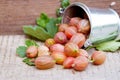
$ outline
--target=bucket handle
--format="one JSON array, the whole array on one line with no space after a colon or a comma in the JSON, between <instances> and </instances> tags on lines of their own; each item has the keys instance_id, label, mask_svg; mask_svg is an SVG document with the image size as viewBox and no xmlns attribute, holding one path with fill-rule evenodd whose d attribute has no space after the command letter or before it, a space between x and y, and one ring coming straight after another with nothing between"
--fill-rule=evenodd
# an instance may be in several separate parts
<instances>
[{"instance_id":1,"label":"bucket handle","mask_svg":"<svg viewBox=\"0 0 120 80\"><path fill-rule=\"evenodd\" d=\"M116 2L111 2L109 6L109 8L111 8L116 5Z\"/></svg>"}]
</instances>

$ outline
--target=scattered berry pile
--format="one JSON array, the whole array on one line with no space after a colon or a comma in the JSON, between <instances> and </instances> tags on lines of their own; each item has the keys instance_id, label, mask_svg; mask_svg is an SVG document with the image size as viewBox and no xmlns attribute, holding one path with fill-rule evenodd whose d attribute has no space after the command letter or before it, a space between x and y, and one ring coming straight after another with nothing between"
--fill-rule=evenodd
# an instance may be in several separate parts
<instances>
[{"instance_id":1,"label":"scattered berry pile","mask_svg":"<svg viewBox=\"0 0 120 80\"><path fill-rule=\"evenodd\" d=\"M101 51L97 51L93 52L91 56L89 56L87 51L83 49L82 48L90 32L90 25L89 20L85 19L82 19L78 17L74 17L70 19L69 23L65 24L61 24L59 25L59 29L57 33L55 35L53 39L51 38L46 40L45 42L45 46L35 47L37 46L31 46L27 48L26 53L27 57L30 58L36 58L34 62L36 67L39 69L48 69L54 67L55 64L63 65L63 67L68 69L71 68L72 68L78 71L81 71L86 69L88 65L88 63L92 61L93 64L98 65L103 64L106 58L105 53Z\"/></svg>"}]
</instances>

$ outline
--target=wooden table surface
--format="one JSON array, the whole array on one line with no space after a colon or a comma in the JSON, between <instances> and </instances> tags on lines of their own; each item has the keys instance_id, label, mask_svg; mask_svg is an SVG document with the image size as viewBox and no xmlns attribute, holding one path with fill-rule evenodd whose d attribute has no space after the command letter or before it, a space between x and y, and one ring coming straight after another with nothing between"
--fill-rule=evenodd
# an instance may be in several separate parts
<instances>
[{"instance_id":1,"label":"wooden table surface","mask_svg":"<svg viewBox=\"0 0 120 80\"><path fill-rule=\"evenodd\" d=\"M106 53L107 59L103 65L97 66L90 64L89 65L85 71L80 72L74 71L71 69L63 69L62 66L56 65L54 68L46 70L39 70L34 67L29 66L25 64L22 62L22 58L20 58L17 56L16 55L16 48L21 45L24 45L24 42L26 38L24 35L3 35L5 36L0 36L0 76L1 80L120 80L120 51L117 51L113 53L108 52ZM89 53L90 54L93 50L90 50ZM38 42L40 46L42 43Z\"/></svg>"},{"instance_id":2,"label":"wooden table surface","mask_svg":"<svg viewBox=\"0 0 120 80\"><path fill-rule=\"evenodd\" d=\"M47 14L52 17L55 17L55 12L58 7L59 9L60 1L61 0L0 0L0 34L24 34L22 30L22 26L25 25L34 25L35 23L35 19L39 16L41 12L45 12ZM115 9L120 15L120 0L69 0L72 2L70 3L77 2L81 2L87 5L88 6L93 7L104 8L108 8L111 2L116 2L116 5L111 8Z\"/></svg>"},{"instance_id":3,"label":"wooden table surface","mask_svg":"<svg viewBox=\"0 0 120 80\"><path fill-rule=\"evenodd\" d=\"M120 80L120 51L112 52L114 53L108 52L106 53L107 57L107 59L103 65L97 66L90 64L86 70L81 72L74 71L71 69L63 69L62 66L56 65L55 68L50 69L46 70L39 70L34 67L28 66L22 62L22 58L20 58L17 56L16 55L16 48L21 45L24 45L24 42L27 37L24 34L22 30L22 26L25 25L34 25L36 17L38 17L41 12L44 12L48 14L49 16L54 17L55 17L55 11L59 6L60 5L59 0L0 0L0 80ZM104 8L108 8L110 3L113 1L117 2L116 3L116 5L112 7L120 14L120 0L71 0L71 3L76 2L80 2L84 3L89 6L93 7ZM43 45L44 44L38 41L39 45ZM90 50L89 53L90 54L93 50Z\"/></svg>"}]
</instances>

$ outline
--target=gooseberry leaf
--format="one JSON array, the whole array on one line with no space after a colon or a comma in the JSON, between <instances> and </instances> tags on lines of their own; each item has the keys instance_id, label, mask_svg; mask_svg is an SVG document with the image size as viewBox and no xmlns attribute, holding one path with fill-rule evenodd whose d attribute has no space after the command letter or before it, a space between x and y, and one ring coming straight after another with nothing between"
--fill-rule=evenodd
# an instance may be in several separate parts
<instances>
[{"instance_id":1,"label":"gooseberry leaf","mask_svg":"<svg viewBox=\"0 0 120 80\"><path fill-rule=\"evenodd\" d=\"M16 49L16 53L19 57L24 58L26 55L26 51L27 47L25 46L20 46Z\"/></svg>"},{"instance_id":2,"label":"gooseberry leaf","mask_svg":"<svg viewBox=\"0 0 120 80\"><path fill-rule=\"evenodd\" d=\"M35 63L31 61L33 60L30 58L26 58L22 60L24 61L23 62L30 66L35 66Z\"/></svg>"},{"instance_id":3,"label":"gooseberry leaf","mask_svg":"<svg viewBox=\"0 0 120 80\"><path fill-rule=\"evenodd\" d=\"M106 51L113 52L119 49L120 47L120 42L116 41L117 40L111 40L113 41L109 41L98 44L95 46L97 50Z\"/></svg>"},{"instance_id":4,"label":"gooseberry leaf","mask_svg":"<svg viewBox=\"0 0 120 80\"><path fill-rule=\"evenodd\" d=\"M49 22L47 23L46 28L47 31L53 38L54 36L58 31L58 27L56 25L57 22L56 21L54 18L51 18Z\"/></svg>"},{"instance_id":5,"label":"gooseberry leaf","mask_svg":"<svg viewBox=\"0 0 120 80\"><path fill-rule=\"evenodd\" d=\"M23 29L24 33L25 33L38 39L42 41L44 41L49 38L53 38L52 37L44 28L36 26L32 27L34 26L24 26Z\"/></svg>"},{"instance_id":6,"label":"gooseberry leaf","mask_svg":"<svg viewBox=\"0 0 120 80\"><path fill-rule=\"evenodd\" d=\"M61 0L61 7L64 8L65 8L70 5L70 1L68 0Z\"/></svg>"},{"instance_id":7,"label":"gooseberry leaf","mask_svg":"<svg viewBox=\"0 0 120 80\"><path fill-rule=\"evenodd\" d=\"M45 29L46 28L46 24L49 22L49 18L45 13L41 13L40 17L38 18L37 18L36 22L38 23L36 24L43 28Z\"/></svg>"},{"instance_id":8,"label":"gooseberry leaf","mask_svg":"<svg viewBox=\"0 0 120 80\"><path fill-rule=\"evenodd\" d=\"M38 44L33 40L27 39L26 38L25 43L27 47L32 46L37 46L38 48Z\"/></svg>"}]
</instances>

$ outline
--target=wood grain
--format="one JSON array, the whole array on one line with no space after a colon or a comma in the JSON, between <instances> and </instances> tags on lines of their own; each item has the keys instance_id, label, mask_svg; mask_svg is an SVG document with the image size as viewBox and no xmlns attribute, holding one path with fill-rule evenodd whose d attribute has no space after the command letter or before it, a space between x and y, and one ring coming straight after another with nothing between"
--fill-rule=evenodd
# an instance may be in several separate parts
<instances>
[{"instance_id":1,"label":"wood grain","mask_svg":"<svg viewBox=\"0 0 120 80\"><path fill-rule=\"evenodd\" d=\"M61 0L0 0L0 35L11 34L9 35L14 34L24 34L22 30L22 26L25 25L35 25L35 21L38 16L39 18L40 13L44 12L48 14L49 16L54 17L55 17L55 11L58 7L59 9L60 1ZM72 2L70 3L77 2L81 2L89 6L93 7L104 8L108 8L109 4L113 1L116 2L116 5L112 7L120 14L120 0L69 0Z\"/></svg>"},{"instance_id":2,"label":"wood grain","mask_svg":"<svg viewBox=\"0 0 120 80\"><path fill-rule=\"evenodd\" d=\"M63 67L59 65L56 65L54 68L46 70L39 70L32 66L29 66L23 63L21 58L16 55L16 49L19 45L20 46L24 45L24 40L25 42L26 36L24 35L3 35L5 36L0 36L0 78L3 80L120 80L120 51L117 51L113 53L106 53L107 58L104 64L99 66L94 66L96 65L89 64L86 70L81 72L72 70L73 69L63 69ZM93 49L89 51L89 53L90 55L93 50ZM40 42L38 42L39 45L44 45Z\"/></svg>"}]
</instances>

